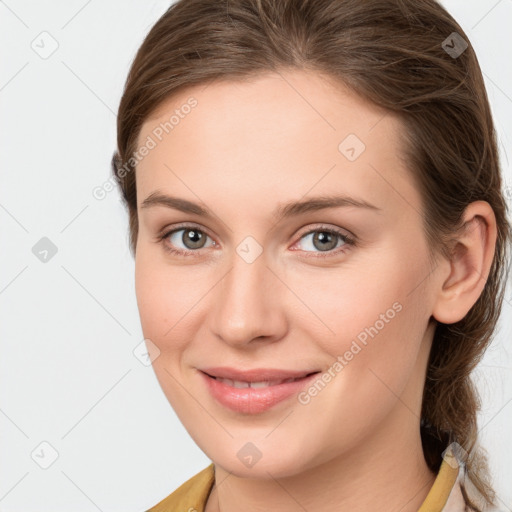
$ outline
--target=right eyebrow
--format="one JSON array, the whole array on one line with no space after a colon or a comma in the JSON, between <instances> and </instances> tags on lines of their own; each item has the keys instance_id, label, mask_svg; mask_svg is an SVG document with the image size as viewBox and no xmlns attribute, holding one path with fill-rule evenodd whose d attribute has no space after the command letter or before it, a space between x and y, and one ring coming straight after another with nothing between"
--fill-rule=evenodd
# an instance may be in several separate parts
<instances>
[{"instance_id":1,"label":"right eyebrow","mask_svg":"<svg viewBox=\"0 0 512 512\"><path fill-rule=\"evenodd\" d=\"M185 213L189 213L213 219L213 215L205 208L198 204L188 200L167 195L156 192L152 192L141 204L141 208L147 208L155 206L163 206L181 211Z\"/></svg>"}]
</instances>

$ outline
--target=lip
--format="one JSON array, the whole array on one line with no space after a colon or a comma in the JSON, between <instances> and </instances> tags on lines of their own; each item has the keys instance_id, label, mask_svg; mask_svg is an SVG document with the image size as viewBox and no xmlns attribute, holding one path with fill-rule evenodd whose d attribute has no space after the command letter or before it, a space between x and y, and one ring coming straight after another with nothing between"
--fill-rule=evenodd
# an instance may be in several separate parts
<instances>
[{"instance_id":1,"label":"lip","mask_svg":"<svg viewBox=\"0 0 512 512\"><path fill-rule=\"evenodd\" d=\"M210 393L217 402L231 410L243 414L260 414L272 408L281 402L297 394L317 376L319 372L309 375L305 371L293 372L281 370L259 369L242 372L224 368L223 375L232 375L224 377L217 375L221 378L251 382L297 378L295 381L273 385L261 388L236 388L228 384L217 380L208 373L214 369L209 369L207 374L203 369L200 374Z\"/></svg>"},{"instance_id":2,"label":"lip","mask_svg":"<svg viewBox=\"0 0 512 512\"><path fill-rule=\"evenodd\" d=\"M279 380L284 380L292 378L297 378L304 377L311 373L315 373L319 371L318 369L304 370L290 370L282 369L258 368L247 370L241 370L231 367L212 367L208 368L201 368L200 371L214 377L224 378L234 380L249 382L253 382Z\"/></svg>"}]
</instances>

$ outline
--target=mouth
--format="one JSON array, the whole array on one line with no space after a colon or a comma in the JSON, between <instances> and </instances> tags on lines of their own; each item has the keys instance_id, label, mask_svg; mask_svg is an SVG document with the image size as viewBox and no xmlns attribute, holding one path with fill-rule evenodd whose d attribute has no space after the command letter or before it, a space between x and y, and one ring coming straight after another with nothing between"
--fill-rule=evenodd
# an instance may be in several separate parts
<instances>
[{"instance_id":1,"label":"mouth","mask_svg":"<svg viewBox=\"0 0 512 512\"><path fill-rule=\"evenodd\" d=\"M281 403L285 404L291 397L298 394L316 378L320 371L308 372L302 372L302 375L292 377L288 375L283 378L261 378L257 380L253 377L247 377L234 379L208 373L204 371L199 371L209 393L216 402L226 408L239 414L258 414L263 413Z\"/></svg>"},{"instance_id":2,"label":"mouth","mask_svg":"<svg viewBox=\"0 0 512 512\"><path fill-rule=\"evenodd\" d=\"M220 377L213 375L211 375L206 372L204 372L208 377L226 385L237 389L252 388L264 388L299 381L309 377L316 374L321 372L315 371L299 377L291 378L268 380L255 381L245 380L238 380Z\"/></svg>"}]
</instances>

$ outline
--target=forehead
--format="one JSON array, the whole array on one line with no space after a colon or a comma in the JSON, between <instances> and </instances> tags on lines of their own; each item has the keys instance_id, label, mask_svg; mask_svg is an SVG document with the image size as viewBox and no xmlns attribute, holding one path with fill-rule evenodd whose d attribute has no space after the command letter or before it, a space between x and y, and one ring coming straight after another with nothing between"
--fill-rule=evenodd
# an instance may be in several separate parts
<instances>
[{"instance_id":1,"label":"forehead","mask_svg":"<svg viewBox=\"0 0 512 512\"><path fill-rule=\"evenodd\" d=\"M235 80L221 80L208 84L195 85L182 90L163 101L144 123L139 138L161 124L171 121L173 135L185 130L193 121L184 122L188 118L200 118L200 123L194 124L193 129L198 136L207 134L210 139L217 134L221 137L234 130L239 138L247 134L256 142L269 141L278 130L285 136L284 140L291 140L295 135L326 139L326 145L347 133L354 133L370 142L371 132L380 124L380 134L398 130L400 124L393 114L369 102L348 89L344 84L329 77L309 71L296 70L271 72ZM260 130L262 124L266 126L267 130ZM195 106L189 107L193 99Z\"/></svg>"},{"instance_id":2,"label":"forehead","mask_svg":"<svg viewBox=\"0 0 512 512\"><path fill-rule=\"evenodd\" d=\"M343 85L318 74L300 71L282 71L235 81L221 81L190 87L169 98L144 122L138 140L139 147L151 138L155 145L137 165L137 184L139 200L155 189L179 189L183 196L195 200L205 193L221 200L234 194L247 200L278 202L285 192L287 199L302 197L310 191L316 193L331 191L364 194L367 200L377 202L397 201L401 193L415 201L411 178L400 157L402 145L401 124L397 117L358 96Z\"/></svg>"}]
</instances>

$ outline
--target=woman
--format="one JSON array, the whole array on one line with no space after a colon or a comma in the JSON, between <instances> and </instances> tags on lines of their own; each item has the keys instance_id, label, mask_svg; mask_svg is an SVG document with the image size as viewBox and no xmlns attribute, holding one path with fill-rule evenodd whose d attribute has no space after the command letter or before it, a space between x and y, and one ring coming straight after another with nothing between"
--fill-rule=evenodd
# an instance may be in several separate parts
<instances>
[{"instance_id":1,"label":"woman","mask_svg":"<svg viewBox=\"0 0 512 512\"><path fill-rule=\"evenodd\" d=\"M213 463L155 506L151 511L316 510L388 510L413 511L486 510L497 504L477 435L478 398L469 376L491 340L502 303L511 231L504 202L493 122L478 61L465 33L435 0L180 0L169 8L147 35L132 65L118 111L118 150L112 164L129 211L131 247L135 257L137 299L143 331L159 383L183 425Z\"/></svg>"}]
</instances>

